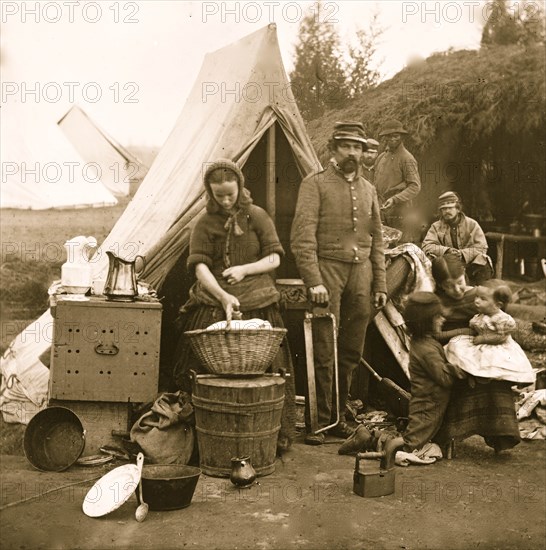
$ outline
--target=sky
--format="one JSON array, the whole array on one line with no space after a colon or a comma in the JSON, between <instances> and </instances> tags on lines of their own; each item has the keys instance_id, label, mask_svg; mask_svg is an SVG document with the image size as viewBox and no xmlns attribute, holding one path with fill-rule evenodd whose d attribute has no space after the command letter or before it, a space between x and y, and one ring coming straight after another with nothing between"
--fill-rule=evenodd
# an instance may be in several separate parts
<instances>
[{"instance_id":1,"label":"sky","mask_svg":"<svg viewBox=\"0 0 546 550\"><path fill-rule=\"evenodd\" d=\"M287 72L293 68L293 55L299 24L306 14L313 13L326 23L336 25L344 43L351 40L357 28L367 26L373 12L377 12L384 32L379 41L377 60L383 79L393 76L414 56L426 57L436 51L478 48L484 20L490 12L490 3L482 1L434 2L406 1L361 1L323 2L322 14L317 13L317 2L308 1L220 2L103 0L94 2L72 0L19 2L3 0L0 4L2 25L0 59L3 110L15 109L24 116L47 123L58 120L73 104L77 104L101 127L123 145L140 145L160 147L169 134L199 71L204 55L241 38L272 22L276 23L281 51Z\"/></svg>"}]
</instances>

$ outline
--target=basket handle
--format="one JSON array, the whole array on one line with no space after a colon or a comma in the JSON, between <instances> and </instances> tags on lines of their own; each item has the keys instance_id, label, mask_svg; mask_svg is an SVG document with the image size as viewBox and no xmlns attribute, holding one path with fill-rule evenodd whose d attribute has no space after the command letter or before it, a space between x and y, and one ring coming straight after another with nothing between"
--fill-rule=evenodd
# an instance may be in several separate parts
<instances>
[{"instance_id":1,"label":"basket handle","mask_svg":"<svg viewBox=\"0 0 546 550\"><path fill-rule=\"evenodd\" d=\"M242 318L242 313L237 309L233 309L232 314L232 320L241 320ZM228 320L226 324L226 330L231 330L231 320Z\"/></svg>"}]
</instances>

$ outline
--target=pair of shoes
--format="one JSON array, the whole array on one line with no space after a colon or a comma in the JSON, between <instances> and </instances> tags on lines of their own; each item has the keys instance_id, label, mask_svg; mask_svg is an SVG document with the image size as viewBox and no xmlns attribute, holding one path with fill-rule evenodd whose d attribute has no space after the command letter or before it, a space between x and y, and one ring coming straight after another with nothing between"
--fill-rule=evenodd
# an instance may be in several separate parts
<instances>
[{"instance_id":1,"label":"pair of shoes","mask_svg":"<svg viewBox=\"0 0 546 550\"><path fill-rule=\"evenodd\" d=\"M349 427L347 423L342 421L328 431L329 435L345 439L349 437L353 434L354 430L353 428Z\"/></svg>"},{"instance_id":2,"label":"pair of shoes","mask_svg":"<svg viewBox=\"0 0 546 550\"><path fill-rule=\"evenodd\" d=\"M309 433L305 435L304 442L307 446L308 445L316 446L324 444L325 440L325 437L323 433L313 434L314 433Z\"/></svg>"},{"instance_id":3,"label":"pair of shoes","mask_svg":"<svg viewBox=\"0 0 546 550\"><path fill-rule=\"evenodd\" d=\"M343 443L341 445L338 450L338 454L343 455L347 455L354 454L360 451L371 450L371 446L374 439L373 436L366 426L360 424L349 438Z\"/></svg>"}]
</instances>

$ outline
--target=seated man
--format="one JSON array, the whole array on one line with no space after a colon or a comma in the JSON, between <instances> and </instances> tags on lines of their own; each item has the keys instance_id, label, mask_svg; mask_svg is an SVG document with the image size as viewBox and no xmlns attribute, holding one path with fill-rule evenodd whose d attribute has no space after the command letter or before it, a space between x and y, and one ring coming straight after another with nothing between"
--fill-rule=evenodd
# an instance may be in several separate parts
<instances>
[{"instance_id":1,"label":"seated man","mask_svg":"<svg viewBox=\"0 0 546 550\"><path fill-rule=\"evenodd\" d=\"M433 223L429 229L422 243L422 250L431 258L451 254L460 258L465 264L469 282L477 286L492 276L492 262L487 255L488 245L483 231L478 223L473 219L468 217L462 212L460 198L456 193L449 191L440 195L438 200L439 220Z\"/></svg>"}]
</instances>

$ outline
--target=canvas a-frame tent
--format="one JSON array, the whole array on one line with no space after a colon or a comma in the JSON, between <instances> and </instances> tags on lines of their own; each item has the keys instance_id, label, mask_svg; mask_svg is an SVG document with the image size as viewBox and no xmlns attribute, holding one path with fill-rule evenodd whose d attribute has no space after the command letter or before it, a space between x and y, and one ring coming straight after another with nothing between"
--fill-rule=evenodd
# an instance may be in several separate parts
<instances>
[{"instance_id":1,"label":"canvas a-frame tent","mask_svg":"<svg viewBox=\"0 0 546 550\"><path fill-rule=\"evenodd\" d=\"M172 131L134 197L98 251L98 261L93 262L95 274L104 274L107 268L106 251L110 250L121 256L130 257L138 253L146 256L147 266L144 279L158 290L187 249L190 233L196 218L203 210L205 203L202 174L207 164L222 156L240 163L256 204L266 208L276 223L281 241L287 251L291 221L301 180L307 174L321 168L307 134L283 65L276 34L276 26L272 24L238 41L206 56L196 82ZM35 412L46 404L48 369L40 362L39 355L46 353L51 344L52 317L47 311L14 340L2 359L2 390L8 376L13 373L19 378L14 389L25 395L29 401L21 418L16 417L17 407L11 409L12 415L5 411L11 405L8 401L13 393L5 392L0 403L5 418L9 415L9 421L26 423ZM295 264L289 257L277 277L298 277Z\"/></svg>"},{"instance_id":2,"label":"canvas a-frame tent","mask_svg":"<svg viewBox=\"0 0 546 550\"><path fill-rule=\"evenodd\" d=\"M133 155L97 126L79 106L74 106L59 120L58 125L75 148L86 162L94 163L99 167L102 183L116 196L128 196L131 191L131 184L135 184L143 179L147 168Z\"/></svg>"},{"instance_id":3,"label":"canvas a-frame tent","mask_svg":"<svg viewBox=\"0 0 546 550\"><path fill-rule=\"evenodd\" d=\"M116 205L118 201L103 184L99 174L92 166L88 166L84 160L72 146L53 119L49 115L45 116L35 109L28 108L28 104L2 106L2 115L0 133L0 152L1 166L0 207L5 208L38 210L49 209L100 207Z\"/></svg>"}]
</instances>

